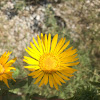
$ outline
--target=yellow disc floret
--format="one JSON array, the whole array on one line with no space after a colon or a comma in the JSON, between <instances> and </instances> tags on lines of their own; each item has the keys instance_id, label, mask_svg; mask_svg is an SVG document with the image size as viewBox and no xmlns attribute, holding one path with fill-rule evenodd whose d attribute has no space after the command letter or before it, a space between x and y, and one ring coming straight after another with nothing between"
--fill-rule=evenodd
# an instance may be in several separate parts
<instances>
[{"instance_id":1,"label":"yellow disc floret","mask_svg":"<svg viewBox=\"0 0 100 100\"><path fill-rule=\"evenodd\" d=\"M39 65L42 70L47 73L51 73L57 71L57 70L59 67L59 59L55 56L53 54L47 53L49 54L44 54L44 55L40 57Z\"/></svg>"}]
</instances>

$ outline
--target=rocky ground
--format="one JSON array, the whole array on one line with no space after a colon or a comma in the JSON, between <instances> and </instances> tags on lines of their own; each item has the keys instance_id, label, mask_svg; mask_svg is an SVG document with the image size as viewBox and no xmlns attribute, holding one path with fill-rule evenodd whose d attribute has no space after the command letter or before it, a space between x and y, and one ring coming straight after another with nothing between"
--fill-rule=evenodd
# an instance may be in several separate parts
<instances>
[{"instance_id":1,"label":"rocky ground","mask_svg":"<svg viewBox=\"0 0 100 100\"><path fill-rule=\"evenodd\" d=\"M16 7L16 5L18 2L18 0L13 1L15 2L11 1L7 0L9 1L5 3L6 2L1 1L0 14L0 50L0 54L3 54L1 53L8 50L13 51L13 52L15 56L19 57L29 43L32 39L33 35L35 38L37 34L39 34L45 30L47 30L48 29L45 23L46 17L46 10L48 7L52 7L52 9L55 15L54 17L57 19L58 25L59 23L61 27L66 28L71 30L70 33L73 40L77 40L79 37L84 28L89 29L93 27L94 23L89 22L87 23L83 23L88 19L85 19L89 16L91 16L91 13L89 12L90 8L91 10L95 10L95 12L100 12L100 8L95 8L95 6L100 4L100 1L98 0L92 2L89 0L88 0L85 2L77 2L77 0L68 2L54 3L50 3L50 2L46 4L41 3L36 5L32 5L20 6ZM89 10L85 10L88 8L89 6ZM96 27L97 30L100 27ZM19 9L20 7L21 9L21 10ZM96 18L96 13L95 15ZM76 1L76 5L75 3Z\"/></svg>"},{"instance_id":2,"label":"rocky ground","mask_svg":"<svg viewBox=\"0 0 100 100\"><path fill-rule=\"evenodd\" d=\"M1 6L0 13L0 48L1 46L0 50L0 54L3 54L1 53L8 50L12 50L13 48L13 52L17 57L21 55L19 54L24 51L24 47L25 49L28 44L29 46L29 42L33 40L32 39L33 35L35 38L37 34L41 33L41 30L44 26L43 22L44 18L44 16L45 8L42 6L36 7L38 6L33 7L31 6L23 7L23 9L24 10L20 11L15 12L17 11L14 9L14 3L10 2L7 2L2 8Z\"/></svg>"}]
</instances>

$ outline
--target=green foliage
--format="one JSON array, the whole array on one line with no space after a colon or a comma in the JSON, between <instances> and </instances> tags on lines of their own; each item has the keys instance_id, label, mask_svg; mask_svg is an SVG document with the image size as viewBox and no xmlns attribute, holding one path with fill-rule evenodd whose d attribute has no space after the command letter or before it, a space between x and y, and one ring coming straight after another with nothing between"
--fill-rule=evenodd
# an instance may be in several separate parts
<instances>
[{"instance_id":1,"label":"green foliage","mask_svg":"<svg viewBox=\"0 0 100 100\"><path fill-rule=\"evenodd\" d=\"M22 10L22 8L26 6L25 1L23 0L19 0L21 1L17 1L15 7L16 10Z\"/></svg>"},{"instance_id":2,"label":"green foliage","mask_svg":"<svg viewBox=\"0 0 100 100\"><path fill-rule=\"evenodd\" d=\"M20 72L18 68L16 68L16 71L13 71L13 78L19 77L18 76Z\"/></svg>"},{"instance_id":3,"label":"green foliage","mask_svg":"<svg viewBox=\"0 0 100 100\"><path fill-rule=\"evenodd\" d=\"M97 87L100 87L100 82L90 82L91 84Z\"/></svg>"},{"instance_id":4,"label":"green foliage","mask_svg":"<svg viewBox=\"0 0 100 100\"><path fill-rule=\"evenodd\" d=\"M94 85L97 88L98 92L100 93L100 82L92 82L90 81L91 84ZM100 95L100 94L99 95Z\"/></svg>"},{"instance_id":5,"label":"green foliage","mask_svg":"<svg viewBox=\"0 0 100 100\"><path fill-rule=\"evenodd\" d=\"M99 100L100 99L98 95L97 90L95 88L87 87L81 86L83 87L78 88L74 94L75 95L71 98L67 100Z\"/></svg>"},{"instance_id":6,"label":"green foliage","mask_svg":"<svg viewBox=\"0 0 100 100\"><path fill-rule=\"evenodd\" d=\"M68 34L69 30L64 26L62 26L58 24L56 17L52 8L52 5L48 5L47 9L46 10L46 14L45 18L46 16L45 24L47 28L48 29L43 30L44 32L42 33L48 33L46 34L51 33L52 35L53 37L55 34L59 34L59 39L62 37L67 36L67 40L69 36L69 32ZM58 20L59 20L59 19L58 18ZM67 33L67 34L66 35L66 33Z\"/></svg>"},{"instance_id":7,"label":"green foliage","mask_svg":"<svg viewBox=\"0 0 100 100\"><path fill-rule=\"evenodd\" d=\"M4 90L10 90L23 87L27 82L26 80L20 79L16 79L16 82L12 80L8 80L8 83L10 88L7 87L4 83L5 82L0 81L0 88Z\"/></svg>"},{"instance_id":8,"label":"green foliage","mask_svg":"<svg viewBox=\"0 0 100 100\"><path fill-rule=\"evenodd\" d=\"M28 86L30 86L33 80L34 79L30 76L28 76Z\"/></svg>"},{"instance_id":9,"label":"green foliage","mask_svg":"<svg viewBox=\"0 0 100 100\"><path fill-rule=\"evenodd\" d=\"M2 95L2 100L22 100L22 97L19 95L9 92L7 93Z\"/></svg>"}]
</instances>

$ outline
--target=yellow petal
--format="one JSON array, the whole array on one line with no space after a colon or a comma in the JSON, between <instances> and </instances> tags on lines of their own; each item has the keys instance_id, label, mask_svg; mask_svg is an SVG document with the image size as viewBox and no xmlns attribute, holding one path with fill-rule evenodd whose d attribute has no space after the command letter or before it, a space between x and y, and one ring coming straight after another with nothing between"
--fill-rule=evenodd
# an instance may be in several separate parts
<instances>
[{"instance_id":1,"label":"yellow petal","mask_svg":"<svg viewBox=\"0 0 100 100\"><path fill-rule=\"evenodd\" d=\"M73 46L69 48L63 52L59 54L59 58L62 58L66 57L66 53L67 54L72 50Z\"/></svg>"},{"instance_id":2,"label":"yellow petal","mask_svg":"<svg viewBox=\"0 0 100 100\"><path fill-rule=\"evenodd\" d=\"M37 70L33 72L29 74L28 75L28 76L32 76L41 72L41 70Z\"/></svg>"},{"instance_id":3,"label":"yellow petal","mask_svg":"<svg viewBox=\"0 0 100 100\"><path fill-rule=\"evenodd\" d=\"M14 67L9 67L10 70L14 69L15 70L17 69Z\"/></svg>"},{"instance_id":4,"label":"yellow petal","mask_svg":"<svg viewBox=\"0 0 100 100\"><path fill-rule=\"evenodd\" d=\"M59 76L66 80L70 80L70 79L61 74L62 73L56 72Z\"/></svg>"},{"instance_id":5,"label":"yellow petal","mask_svg":"<svg viewBox=\"0 0 100 100\"><path fill-rule=\"evenodd\" d=\"M54 51L55 54L59 53L58 52L61 48L65 42L66 39L65 38L63 39L62 37L61 39L58 43Z\"/></svg>"},{"instance_id":6,"label":"yellow petal","mask_svg":"<svg viewBox=\"0 0 100 100\"><path fill-rule=\"evenodd\" d=\"M34 71L38 69L40 69L40 67L38 66L24 66L24 68L26 68L30 71Z\"/></svg>"},{"instance_id":7,"label":"yellow petal","mask_svg":"<svg viewBox=\"0 0 100 100\"><path fill-rule=\"evenodd\" d=\"M43 71L42 74L38 77L34 83L35 84L36 84L41 80L44 75Z\"/></svg>"},{"instance_id":8,"label":"yellow petal","mask_svg":"<svg viewBox=\"0 0 100 100\"><path fill-rule=\"evenodd\" d=\"M2 76L7 79L12 79L12 73L14 72L7 72L2 75Z\"/></svg>"},{"instance_id":9,"label":"yellow petal","mask_svg":"<svg viewBox=\"0 0 100 100\"><path fill-rule=\"evenodd\" d=\"M65 72L60 70L59 72L66 76L71 77L75 75L71 75L67 73L66 72L68 71Z\"/></svg>"},{"instance_id":10,"label":"yellow petal","mask_svg":"<svg viewBox=\"0 0 100 100\"><path fill-rule=\"evenodd\" d=\"M44 84L46 85L48 82L48 74L45 74L44 77Z\"/></svg>"},{"instance_id":11,"label":"yellow petal","mask_svg":"<svg viewBox=\"0 0 100 100\"><path fill-rule=\"evenodd\" d=\"M24 61L29 64L38 65L39 65L39 62L36 60L30 57L24 56L23 62Z\"/></svg>"},{"instance_id":12,"label":"yellow petal","mask_svg":"<svg viewBox=\"0 0 100 100\"><path fill-rule=\"evenodd\" d=\"M51 35L50 32L48 36L47 47L47 53L49 53L51 44Z\"/></svg>"},{"instance_id":13,"label":"yellow petal","mask_svg":"<svg viewBox=\"0 0 100 100\"><path fill-rule=\"evenodd\" d=\"M63 58L60 59L61 63L64 63L73 62L79 59L80 58L74 58L77 57L77 54L67 57Z\"/></svg>"},{"instance_id":14,"label":"yellow petal","mask_svg":"<svg viewBox=\"0 0 100 100\"><path fill-rule=\"evenodd\" d=\"M36 73L33 77L34 78L36 78L40 76L43 72L41 71L40 73Z\"/></svg>"},{"instance_id":15,"label":"yellow petal","mask_svg":"<svg viewBox=\"0 0 100 100\"><path fill-rule=\"evenodd\" d=\"M3 66L7 61L8 59L10 54L12 53L8 51L7 55L6 52L2 55L0 59L0 62Z\"/></svg>"},{"instance_id":16,"label":"yellow petal","mask_svg":"<svg viewBox=\"0 0 100 100\"><path fill-rule=\"evenodd\" d=\"M54 73L52 74L54 79L57 84L62 85L60 81L59 82L59 78L58 80Z\"/></svg>"},{"instance_id":17,"label":"yellow petal","mask_svg":"<svg viewBox=\"0 0 100 100\"><path fill-rule=\"evenodd\" d=\"M5 69L10 66L15 62L17 58L15 58L11 60L4 65L4 67Z\"/></svg>"},{"instance_id":18,"label":"yellow petal","mask_svg":"<svg viewBox=\"0 0 100 100\"><path fill-rule=\"evenodd\" d=\"M41 33L41 38L44 45L44 40L43 33Z\"/></svg>"},{"instance_id":19,"label":"yellow petal","mask_svg":"<svg viewBox=\"0 0 100 100\"><path fill-rule=\"evenodd\" d=\"M12 67L9 67L5 68L5 72L4 70L5 73L8 72L13 69L14 70L16 70L16 68Z\"/></svg>"},{"instance_id":20,"label":"yellow petal","mask_svg":"<svg viewBox=\"0 0 100 100\"><path fill-rule=\"evenodd\" d=\"M78 60L80 58L77 58L73 59L66 59L60 63L68 63L73 62Z\"/></svg>"},{"instance_id":21,"label":"yellow petal","mask_svg":"<svg viewBox=\"0 0 100 100\"><path fill-rule=\"evenodd\" d=\"M43 54L43 50L41 41L38 35L37 34L38 43L40 48L41 54Z\"/></svg>"},{"instance_id":22,"label":"yellow petal","mask_svg":"<svg viewBox=\"0 0 100 100\"><path fill-rule=\"evenodd\" d=\"M1 57L1 58L5 57L6 53L5 51L2 56Z\"/></svg>"},{"instance_id":23,"label":"yellow petal","mask_svg":"<svg viewBox=\"0 0 100 100\"><path fill-rule=\"evenodd\" d=\"M45 78L43 77L39 85L40 88L44 83ZM44 75L45 77L45 74Z\"/></svg>"},{"instance_id":24,"label":"yellow petal","mask_svg":"<svg viewBox=\"0 0 100 100\"><path fill-rule=\"evenodd\" d=\"M70 56L76 53L77 51L77 49L73 49L75 50L71 50L65 54L67 55L65 56Z\"/></svg>"},{"instance_id":25,"label":"yellow petal","mask_svg":"<svg viewBox=\"0 0 100 100\"><path fill-rule=\"evenodd\" d=\"M71 74L75 72L76 71L78 70L68 67L64 66L63 66L61 70L58 71L62 71L66 73Z\"/></svg>"},{"instance_id":26,"label":"yellow petal","mask_svg":"<svg viewBox=\"0 0 100 100\"><path fill-rule=\"evenodd\" d=\"M4 67L4 63L5 65L7 61L8 61L9 57L7 57L3 58L3 61L1 63Z\"/></svg>"},{"instance_id":27,"label":"yellow petal","mask_svg":"<svg viewBox=\"0 0 100 100\"><path fill-rule=\"evenodd\" d=\"M49 82L51 89L53 86L52 78L53 78L51 74L49 74Z\"/></svg>"},{"instance_id":28,"label":"yellow petal","mask_svg":"<svg viewBox=\"0 0 100 100\"><path fill-rule=\"evenodd\" d=\"M52 76L52 80L55 88L58 90L58 86L53 77Z\"/></svg>"},{"instance_id":29,"label":"yellow petal","mask_svg":"<svg viewBox=\"0 0 100 100\"><path fill-rule=\"evenodd\" d=\"M4 83L6 84L8 88L10 88L8 84L8 83L7 79L3 78Z\"/></svg>"},{"instance_id":30,"label":"yellow petal","mask_svg":"<svg viewBox=\"0 0 100 100\"><path fill-rule=\"evenodd\" d=\"M44 45L45 43L45 49L47 53L47 34L45 34L45 40Z\"/></svg>"},{"instance_id":31,"label":"yellow petal","mask_svg":"<svg viewBox=\"0 0 100 100\"><path fill-rule=\"evenodd\" d=\"M32 54L36 54L35 55L40 57L40 54L33 49L29 47L26 48L28 48L31 53L32 51Z\"/></svg>"},{"instance_id":32,"label":"yellow petal","mask_svg":"<svg viewBox=\"0 0 100 100\"><path fill-rule=\"evenodd\" d=\"M43 42L42 40L42 42L43 52L45 53L46 52L45 45Z\"/></svg>"},{"instance_id":33,"label":"yellow petal","mask_svg":"<svg viewBox=\"0 0 100 100\"><path fill-rule=\"evenodd\" d=\"M79 62L76 62L74 63L63 64L59 64L62 66L74 66L79 64Z\"/></svg>"},{"instance_id":34,"label":"yellow petal","mask_svg":"<svg viewBox=\"0 0 100 100\"><path fill-rule=\"evenodd\" d=\"M57 78L58 79L63 83L66 83L60 76L55 73L55 75Z\"/></svg>"},{"instance_id":35,"label":"yellow petal","mask_svg":"<svg viewBox=\"0 0 100 100\"><path fill-rule=\"evenodd\" d=\"M40 56L36 56L38 55L36 53L32 53L32 52L26 49L25 49L28 54L32 57L38 60L39 60Z\"/></svg>"},{"instance_id":36,"label":"yellow petal","mask_svg":"<svg viewBox=\"0 0 100 100\"><path fill-rule=\"evenodd\" d=\"M41 55L37 48L34 46L32 42L30 42L30 44L33 50L36 54Z\"/></svg>"},{"instance_id":37,"label":"yellow petal","mask_svg":"<svg viewBox=\"0 0 100 100\"><path fill-rule=\"evenodd\" d=\"M38 50L42 53L42 51L37 43L33 37L33 41Z\"/></svg>"},{"instance_id":38,"label":"yellow petal","mask_svg":"<svg viewBox=\"0 0 100 100\"><path fill-rule=\"evenodd\" d=\"M63 57L59 59L62 61L67 60L65 59L69 60L74 59L76 57L77 57L78 54L74 54L74 55L67 56L63 58Z\"/></svg>"},{"instance_id":39,"label":"yellow petal","mask_svg":"<svg viewBox=\"0 0 100 100\"><path fill-rule=\"evenodd\" d=\"M70 42L69 40L61 49L57 54L59 54L65 49L66 49Z\"/></svg>"},{"instance_id":40,"label":"yellow petal","mask_svg":"<svg viewBox=\"0 0 100 100\"><path fill-rule=\"evenodd\" d=\"M32 69L37 70L35 69L40 69L40 67L38 66L24 66L24 68Z\"/></svg>"},{"instance_id":41,"label":"yellow petal","mask_svg":"<svg viewBox=\"0 0 100 100\"><path fill-rule=\"evenodd\" d=\"M12 80L16 82L17 81L13 78L11 78Z\"/></svg>"},{"instance_id":42,"label":"yellow petal","mask_svg":"<svg viewBox=\"0 0 100 100\"><path fill-rule=\"evenodd\" d=\"M0 74L0 81L2 81L2 76Z\"/></svg>"},{"instance_id":43,"label":"yellow petal","mask_svg":"<svg viewBox=\"0 0 100 100\"><path fill-rule=\"evenodd\" d=\"M56 46L58 37L58 34L56 34L53 38L51 46L51 52L53 52Z\"/></svg>"}]
</instances>

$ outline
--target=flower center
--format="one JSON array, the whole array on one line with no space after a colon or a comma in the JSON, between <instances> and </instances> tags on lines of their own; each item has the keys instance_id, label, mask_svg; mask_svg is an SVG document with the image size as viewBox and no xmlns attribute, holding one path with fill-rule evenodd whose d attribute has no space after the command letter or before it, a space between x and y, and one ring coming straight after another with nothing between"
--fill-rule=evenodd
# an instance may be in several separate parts
<instances>
[{"instance_id":1,"label":"flower center","mask_svg":"<svg viewBox=\"0 0 100 100\"><path fill-rule=\"evenodd\" d=\"M1 75L4 71L4 68L0 63L0 73Z\"/></svg>"},{"instance_id":2,"label":"flower center","mask_svg":"<svg viewBox=\"0 0 100 100\"><path fill-rule=\"evenodd\" d=\"M44 71L44 72L49 73L57 71L57 69L58 69L60 64L59 63L59 59L55 56L53 54L47 53L49 54L45 54L41 56L39 63L40 68Z\"/></svg>"}]
</instances>

